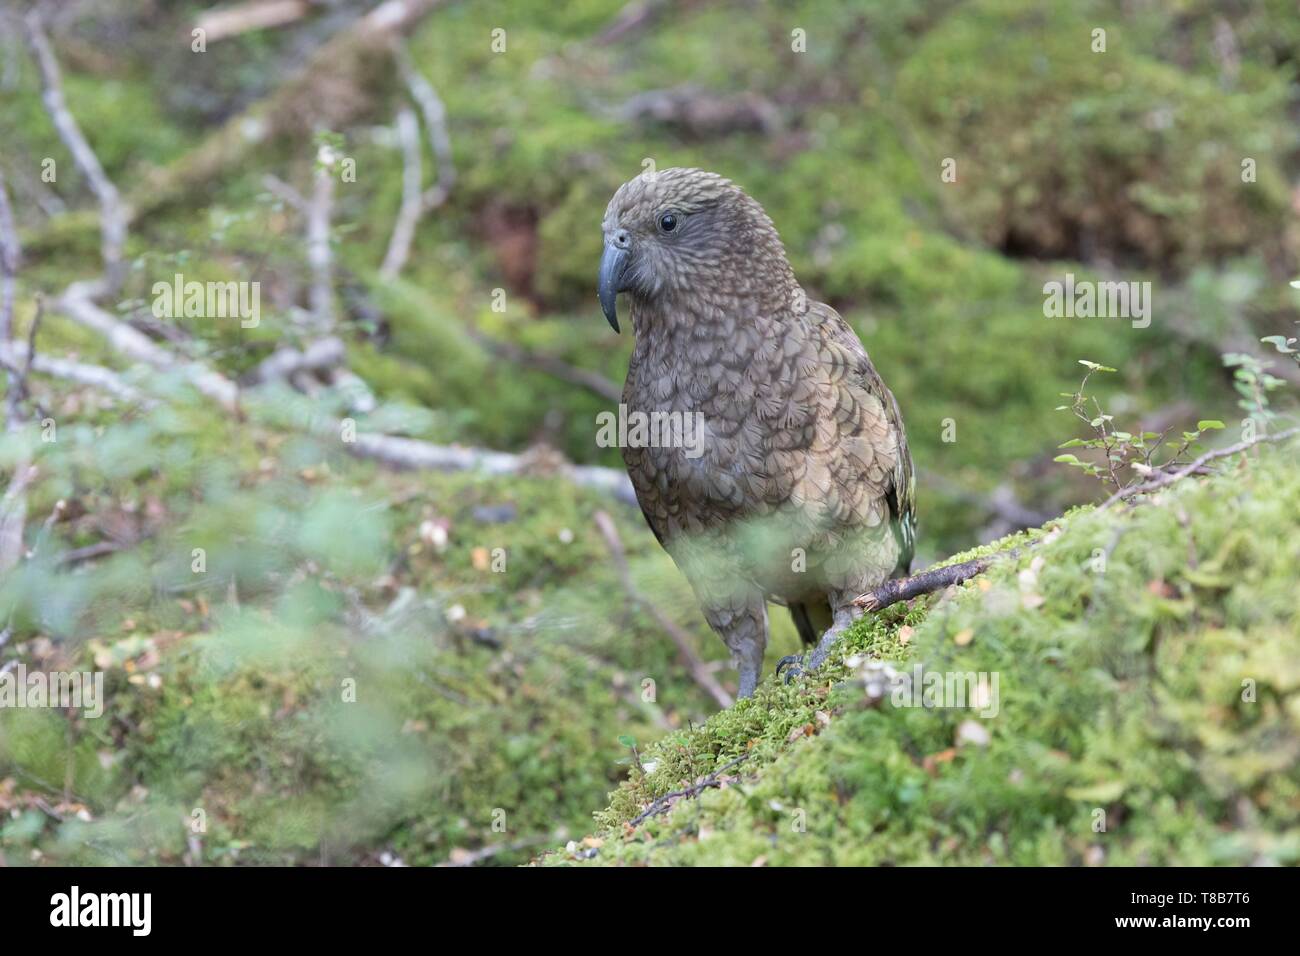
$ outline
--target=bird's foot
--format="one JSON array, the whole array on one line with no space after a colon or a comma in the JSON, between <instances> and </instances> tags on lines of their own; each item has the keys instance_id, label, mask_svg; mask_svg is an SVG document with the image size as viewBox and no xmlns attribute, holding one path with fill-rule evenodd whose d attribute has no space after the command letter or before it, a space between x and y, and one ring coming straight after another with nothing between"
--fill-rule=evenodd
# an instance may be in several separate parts
<instances>
[{"instance_id":1,"label":"bird's foot","mask_svg":"<svg viewBox=\"0 0 1300 956\"><path fill-rule=\"evenodd\" d=\"M783 679L788 684L804 673L804 655L787 655L779 660L776 667L776 676Z\"/></svg>"}]
</instances>

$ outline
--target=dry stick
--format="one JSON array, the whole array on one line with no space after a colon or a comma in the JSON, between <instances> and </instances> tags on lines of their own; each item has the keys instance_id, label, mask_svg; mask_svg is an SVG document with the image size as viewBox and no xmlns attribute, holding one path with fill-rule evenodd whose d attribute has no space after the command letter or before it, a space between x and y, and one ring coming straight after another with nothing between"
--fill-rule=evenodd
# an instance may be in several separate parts
<instances>
[{"instance_id":1,"label":"dry stick","mask_svg":"<svg viewBox=\"0 0 1300 956\"><path fill-rule=\"evenodd\" d=\"M39 13L34 9L25 18L28 40L42 77L43 101L61 140L71 153L78 168L82 173L99 202L101 213L101 254L104 266L104 276L87 294L94 298L114 294L120 287L126 273L122 257L126 236L127 213L123 208L119 193L104 171L99 159L89 145L68 108L63 95L61 73L42 25Z\"/></svg>"},{"instance_id":2,"label":"dry stick","mask_svg":"<svg viewBox=\"0 0 1300 956\"><path fill-rule=\"evenodd\" d=\"M410 94L419 109L427 130L427 136L435 161L435 183L423 193L423 211L430 211L442 205L449 196L457 177L453 159L451 141L447 125L447 113L444 103L434 88L415 67L410 58L400 34L395 34L393 49L394 58Z\"/></svg>"},{"instance_id":3,"label":"dry stick","mask_svg":"<svg viewBox=\"0 0 1300 956\"><path fill-rule=\"evenodd\" d=\"M644 810L629 822L629 827L635 827L649 817L666 811L671 808L673 801L682 798L694 798L708 788L721 786L720 776L746 760L751 755L746 752L709 774L699 782L688 787L665 794L655 800Z\"/></svg>"},{"instance_id":4,"label":"dry stick","mask_svg":"<svg viewBox=\"0 0 1300 956\"><path fill-rule=\"evenodd\" d=\"M345 449L356 457L374 460L391 467L402 469L446 471L480 471L493 476L528 474L533 466L528 456L472 447L442 446L410 438L373 433L358 433L354 442L344 442ZM625 472L610 468L574 465L565 468L560 476L576 485L609 494L627 503L636 504L635 494ZM337 431L328 436L337 439Z\"/></svg>"},{"instance_id":5,"label":"dry stick","mask_svg":"<svg viewBox=\"0 0 1300 956\"><path fill-rule=\"evenodd\" d=\"M403 158L403 188L401 204L379 274L382 279L391 280L399 275L407 262L418 222L423 212L421 148L418 122L411 109L403 108L397 115L396 125Z\"/></svg>"},{"instance_id":6,"label":"dry stick","mask_svg":"<svg viewBox=\"0 0 1300 956\"><path fill-rule=\"evenodd\" d=\"M892 580L858 597L851 603L868 611L878 611L895 603L961 583L981 573L996 561L1018 556L1020 549L1016 548L964 562L928 570L909 577Z\"/></svg>"},{"instance_id":7,"label":"dry stick","mask_svg":"<svg viewBox=\"0 0 1300 956\"><path fill-rule=\"evenodd\" d=\"M732 705L734 700L716 680L694 650L689 636L654 603L645 598L637 589L633 582L622 543L612 519L604 511L596 511L594 520L608 548L625 591L629 599L649 612L661 629L667 633L676 646L695 682L708 693L724 709Z\"/></svg>"}]
</instances>

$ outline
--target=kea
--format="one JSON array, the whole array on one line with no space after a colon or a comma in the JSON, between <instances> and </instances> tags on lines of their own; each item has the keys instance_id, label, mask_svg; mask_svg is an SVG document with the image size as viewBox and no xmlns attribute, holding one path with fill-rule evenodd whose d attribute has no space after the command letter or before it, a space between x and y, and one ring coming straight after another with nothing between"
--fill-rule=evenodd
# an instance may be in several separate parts
<instances>
[{"instance_id":1,"label":"kea","mask_svg":"<svg viewBox=\"0 0 1300 956\"><path fill-rule=\"evenodd\" d=\"M853 602L860 594L910 570L915 530L913 467L898 405L851 327L831 306L808 299L791 269L781 239L761 205L725 177L698 169L674 168L641 174L618 188L605 211L598 294L604 315L618 333L617 295L627 294L634 341L619 413L674 425L667 429L629 429L620 449L639 504L653 533L690 582L706 620L730 650L742 697L752 695L759 681L768 637L768 602L788 607L802 640L815 647L804 657L783 658L787 678L816 668L861 612Z\"/></svg>"}]
</instances>

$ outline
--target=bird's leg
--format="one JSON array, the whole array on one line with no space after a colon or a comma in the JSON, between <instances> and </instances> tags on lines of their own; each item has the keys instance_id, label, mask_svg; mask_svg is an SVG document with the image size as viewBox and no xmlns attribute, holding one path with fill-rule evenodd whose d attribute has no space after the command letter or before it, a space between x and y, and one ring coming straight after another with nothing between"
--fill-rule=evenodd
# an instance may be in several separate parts
<instances>
[{"instance_id":1,"label":"bird's leg","mask_svg":"<svg viewBox=\"0 0 1300 956\"><path fill-rule=\"evenodd\" d=\"M831 650L849 628L864 612L850 603L837 608L834 612L833 624L823 635L813 650L803 657L789 656L781 659L777 666L777 676L784 676L784 680L788 683L802 674L814 671L825 661Z\"/></svg>"},{"instance_id":2,"label":"bird's leg","mask_svg":"<svg viewBox=\"0 0 1300 956\"><path fill-rule=\"evenodd\" d=\"M768 637L768 624L766 604L759 596L736 607L705 607L704 612L709 624L719 635L731 651L733 662L739 673L739 697L752 696L759 681Z\"/></svg>"}]
</instances>

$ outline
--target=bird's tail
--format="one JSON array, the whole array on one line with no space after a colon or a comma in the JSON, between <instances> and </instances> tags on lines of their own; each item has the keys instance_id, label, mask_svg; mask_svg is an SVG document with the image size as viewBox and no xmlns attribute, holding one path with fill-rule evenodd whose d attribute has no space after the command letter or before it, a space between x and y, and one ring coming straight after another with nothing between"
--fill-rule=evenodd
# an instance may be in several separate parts
<instances>
[{"instance_id":1,"label":"bird's tail","mask_svg":"<svg viewBox=\"0 0 1300 956\"><path fill-rule=\"evenodd\" d=\"M817 644L821 636L833 625L833 617L829 602L823 596L811 601L790 604L789 609L794 623L803 643L810 645Z\"/></svg>"}]
</instances>

